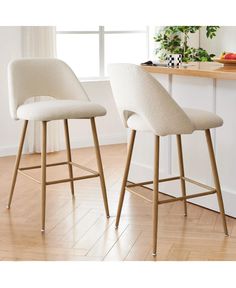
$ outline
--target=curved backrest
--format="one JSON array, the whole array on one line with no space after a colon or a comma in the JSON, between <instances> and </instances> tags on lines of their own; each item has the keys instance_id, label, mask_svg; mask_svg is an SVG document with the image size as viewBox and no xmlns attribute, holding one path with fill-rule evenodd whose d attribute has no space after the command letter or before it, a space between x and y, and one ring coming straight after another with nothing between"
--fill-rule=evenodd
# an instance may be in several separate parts
<instances>
[{"instance_id":1,"label":"curved backrest","mask_svg":"<svg viewBox=\"0 0 236 288\"><path fill-rule=\"evenodd\" d=\"M39 96L49 96L58 99L72 99L89 100L87 95L76 76L69 66L62 61L55 58L25 58L12 61L8 67L8 75L10 110L11 115L14 119L18 119L16 113L18 106L22 105L28 98Z\"/></svg>"},{"instance_id":2,"label":"curved backrest","mask_svg":"<svg viewBox=\"0 0 236 288\"><path fill-rule=\"evenodd\" d=\"M194 126L188 117L175 101L171 97L161 84L141 67L133 64L110 64L108 68L112 90L117 105L126 127L129 116L135 113L142 117L143 120L147 122L155 134L161 136L176 134L192 133L194 130Z\"/></svg>"}]
</instances>

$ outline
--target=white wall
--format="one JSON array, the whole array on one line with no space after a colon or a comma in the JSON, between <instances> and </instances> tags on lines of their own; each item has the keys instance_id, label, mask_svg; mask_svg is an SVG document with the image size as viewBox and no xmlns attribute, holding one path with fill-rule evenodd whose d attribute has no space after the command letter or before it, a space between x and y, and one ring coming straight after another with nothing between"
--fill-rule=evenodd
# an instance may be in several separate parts
<instances>
[{"instance_id":1,"label":"white wall","mask_svg":"<svg viewBox=\"0 0 236 288\"><path fill-rule=\"evenodd\" d=\"M21 46L20 27L0 27L0 45L1 49L0 58L0 155L4 154L6 150L10 154L15 151L15 147L19 137L19 133L20 123L11 120L9 113L8 103L7 80L7 68L8 62L15 58L21 57Z\"/></svg>"},{"instance_id":2,"label":"white wall","mask_svg":"<svg viewBox=\"0 0 236 288\"><path fill-rule=\"evenodd\" d=\"M0 156L11 155L16 153L20 133L22 124L21 121L13 121L9 115L7 80L7 64L13 59L21 57L21 27L0 27L0 43L1 47L0 60L0 133ZM106 116L97 119L97 127L101 144L125 143L127 138L126 134L126 130L123 126L115 106L110 86L109 81L98 81L94 82L82 82L91 100L104 106L108 111ZM92 145L92 137L88 120L71 120L70 123L71 141L71 145L73 148ZM61 142L64 143L64 134L61 130Z\"/></svg>"},{"instance_id":3,"label":"white wall","mask_svg":"<svg viewBox=\"0 0 236 288\"><path fill-rule=\"evenodd\" d=\"M216 36L216 37L211 40L206 38L204 29L201 30L200 35L200 46L206 49L207 51L216 55L216 57L220 56L221 53L225 51L228 52L236 52L236 26L221 26L218 30Z\"/></svg>"}]
</instances>

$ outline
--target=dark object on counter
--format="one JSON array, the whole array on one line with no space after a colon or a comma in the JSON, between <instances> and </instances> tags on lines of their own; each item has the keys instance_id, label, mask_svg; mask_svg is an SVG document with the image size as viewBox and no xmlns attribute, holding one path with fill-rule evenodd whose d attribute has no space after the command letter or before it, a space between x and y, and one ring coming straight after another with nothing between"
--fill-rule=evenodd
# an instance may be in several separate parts
<instances>
[{"instance_id":1,"label":"dark object on counter","mask_svg":"<svg viewBox=\"0 0 236 288\"><path fill-rule=\"evenodd\" d=\"M154 64L153 62L149 60L149 61L142 63L141 64L141 65L146 66L160 66L167 67L167 64L163 63L158 63Z\"/></svg>"},{"instance_id":2,"label":"dark object on counter","mask_svg":"<svg viewBox=\"0 0 236 288\"><path fill-rule=\"evenodd\" d=\"M149 61L142 63L141 64L141 65L150 66L155 66L157 65L153 64L153 62L149 60Z\"/></svg>"}]
</instances>

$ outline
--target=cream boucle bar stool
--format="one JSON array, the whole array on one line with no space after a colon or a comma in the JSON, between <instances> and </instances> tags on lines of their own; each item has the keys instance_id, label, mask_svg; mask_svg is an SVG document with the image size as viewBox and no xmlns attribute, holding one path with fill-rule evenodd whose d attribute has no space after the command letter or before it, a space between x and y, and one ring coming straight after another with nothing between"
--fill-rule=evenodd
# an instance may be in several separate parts
<instances>
[{"instance_id":1,"label":"cream boucle bar stool","mask_svg":"<svg viewBox=\"0 0 236 288\"><path fill-rule=\"evenodd\" d=\"M228 235L227 227L221 190L210 132L210 129L222 126L223 120L215 114L204 111L192 109L182 109L171 97L161 84L140 67L132 64L111 64L109 67L109 74L114 97L125 126L131 128L131 136L129 145L126 165L122 185L117 215L116 222L118 228L126 188L132 193L132 187L153 184L153 255L156 255L157 247L158 209L158 205L175 201L183 201L185 214L187 216L187 210L186 199L194 198L216 193L221 214L225 234ZM202 130L205 132L210 158L215 187L213 188L185 177L184 170L182 149L181 134L190 134L197 130ZM140 183L133 183L128 180L128 176L132 154L136 131L151 131L155 136L154 180ZM159 179L159 150L160 136L177 135L177 141L180 172L180 176L171 178ZM160 201L158 195L160 182L175 180L181 180L182 197L165 200ZM208 192L204 192L192 195L186 195L185 181L187 181L209 190Z\"/></svg>"},{"instance_id":2,"label":"cream boucle bar stool","mask_svg":"<svg viewBox=\"0 0 236 288\"><path fill-rule=\"evenodd\" d=\"M62 61L54 58L33 58L31 59L23 59L15 60L9 64L8 74L9 86L10 113L13 119L18 120L20 119L24 120L24 125L16 159L8 206L10 208L13 194L18 172L32 179L29 175L24 172L25 170L41 168L41 181L34 179L37 182L41 183L42 201L42 233L45 229L46 191L46 186L66 182L70 182L72 195L74 196L74 181L96 177L100 177L101 186L105 208L106 216L109 217L109 212L105 182L95 122L95 117L104 116L106 112L105 108L95 103L91 103L85 91L77 78L69 66ZM90 119L95 148L98 168L99 172L93 170L72 162L69 135L68 119ZM19 168L20 161L27 127L29 121L41 121L42 125L41 166L36 166ZM67 151L67 161L58 163L46 164L47 126L47 121L64 120L65 139ZM47 181L46 176L46 166L68 165L69 178L52 181ZM44 101L25 104L26 99L37 96L48 96L52 97L52 101ZM80 168L91 174L79 177L73 177L73 166Z\"/></svg>"}]
</instances>

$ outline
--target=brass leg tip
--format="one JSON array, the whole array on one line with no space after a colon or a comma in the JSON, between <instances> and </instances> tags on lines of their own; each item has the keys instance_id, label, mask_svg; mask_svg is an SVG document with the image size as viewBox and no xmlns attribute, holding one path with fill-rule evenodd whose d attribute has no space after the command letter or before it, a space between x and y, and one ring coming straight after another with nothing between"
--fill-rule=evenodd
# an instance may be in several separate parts
<instances>
[{"instance_id":1,"label":"brass leg tip","mask_svg":"<svg viewBox=\"0 0 236 288\"><path fill-rule=\"evenodd\" d=\"M110 217L110 215L108 215L105 217L109 219Z\"/></svg>"},{"instance_id":2,"label":"brass leg tip","mask_svg":"<svg viewBox=\"0 0 236 288\"><path fill-rule=\"evenodd\" d=\"M7 205L6 208L9 209L10 209L10 205Z\"/></svg>"},{"instance_id":3,"label":"brass leg tip","mask_svg":"<svg viewBox=\"0 0 236 288\"><path fill-rule=\"evenodd\" d=\"M152 255L154 258L157 254L156 253L152 253Z\"/></svg>"},{"instance_id":4,"label":"brass leg tip","mask_svg":"<svg viewBox=\"0 0 236 288\"><path fill-rule=\"evenodd\" d=\"M42 228L41 231L43 234L45 232L45 228Z\"/></svg>"},{"instance_id":5,"label":"brass leg tip","mask_svg":"<svg viewBox=\"0 0 236 288\"><path fill-rule=\"evenodd\" d=\"M118 225L115 225L115 229L118 229Z\"/></svg>"}]
</instances>

